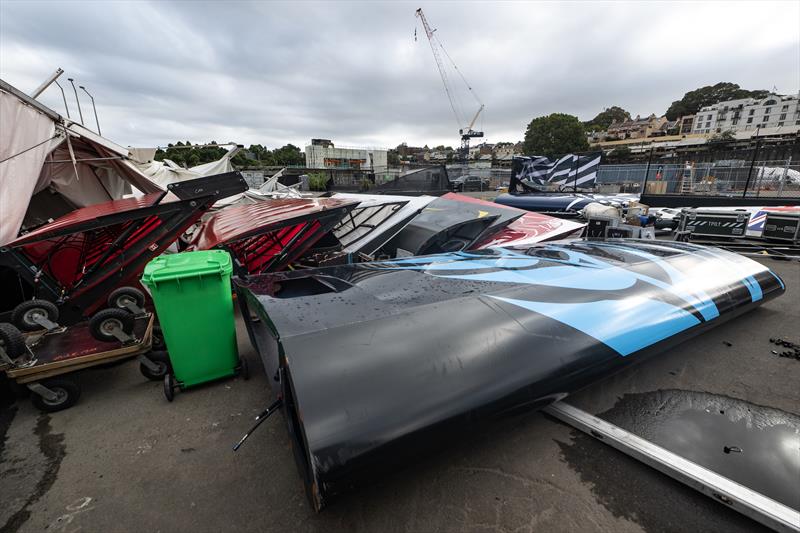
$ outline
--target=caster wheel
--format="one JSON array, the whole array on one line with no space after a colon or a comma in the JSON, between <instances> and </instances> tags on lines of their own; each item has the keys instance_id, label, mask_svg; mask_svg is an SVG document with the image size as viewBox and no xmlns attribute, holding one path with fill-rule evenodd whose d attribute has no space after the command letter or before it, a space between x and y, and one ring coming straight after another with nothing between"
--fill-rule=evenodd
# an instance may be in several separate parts
<instances>
[{"instance_id":1,"label":"caster wheel","mask_svg":"<svg viewBox=\"0 0 800 533\"><path fill-rule=\"evenodd\" d=\"M31 398L33 405L42 411L50 413L60 411L68 408L74 405L78 400L80 396L80 388L74 381L64 378L54 378L42 382L43 385L53 392L57 397L53 399L47 399L35 393L32 394Z\"/></svg>"},{"instance_id":2,"label":"caster wheel","mask_svg":"<svg viewBox=\"0 0 800 533\"><path fill-rule=\"evenodd\" d=\"M36 322L35 318L44 318L52 322L57 323L59 316L59 311L55 304L47 300L35 299L20 303L12 310L12 321L21 331L36 331L44 328Z\"/></svg>"},{"instance_id":3,"label":"caster wheel","mask_svg":"<svg viewBox=\"0 0 800 533\"><path fill-rule=\"evenodd\" d=\"M140 362L140 371L143 376L152 381L161 381L171 370L171 366L168 353L164 351L152 351L145 356L158 367L157 372Z\"/></svg>"},{"instance_id":4,"label":"caster wheel","mask_svg":"<svg viewBox=\"0 0 800 533\"><path fill-rule=\"evenodd\" d=\"M135 321L135 317L129 312L123 309L115 308L108 308L100 311L93 315L89 322L90 333L95 339L106 342L118 342L118 339L111 333L116 327L129 335L133 332Z\"/></svg>"},{"instance_id":5,"label":"caster wheel","mask_svg":"<svg viewBox=\"0 0 800 533\"><path fill-rule=\"evenodd\" d=\"M175 386L172 374L168 372L164 377L164 392L166 399L170 402L172 402L174 398L174 390Z\"/></svg>"},{"instance_id":6,"label":"caster wheel","mask_svg":"<svg viewBox=\"0 0 800 533\"><path fill-rule=\"evenodd\" d=\"M13 325L9 323L0 323L0 346L11 359L14 359L25 353L26 348L25 339L21 332Z\"/></svg>"},{"instance_id":7,"label":"caster wheel","mask_svg":"<svg viewBox=\"0 0 800 533\"><path fill-rule=\"evenodd\" d=\"M145 303L145 297L142 291L133 287L125 286L114 290L109 295L107 301L109 308L120 308L129 311L125 304L133 304L140 308L143 308Z\"/></svg>"}]
</instances>

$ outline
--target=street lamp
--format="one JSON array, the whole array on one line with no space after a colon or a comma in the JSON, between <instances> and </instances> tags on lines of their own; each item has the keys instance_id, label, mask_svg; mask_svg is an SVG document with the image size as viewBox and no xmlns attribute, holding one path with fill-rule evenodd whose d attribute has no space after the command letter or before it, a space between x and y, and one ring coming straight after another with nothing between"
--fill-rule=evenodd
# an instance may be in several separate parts
<instances>
[{"instance_id":1,"label":"street lamp","mask_svg":"<svg viewBox=\"0 0 800 533\"><path fill-rule=\"evenodd\" d=\"M68 80L71 84L74 91L79 112L80 121L82 126L84 123L82 113L78 96L77 91L74 84L74 79L72 78L68 78Z\"/></svg>"},{"instance_id":2,"label":"street lamp","mask_svg":"<svg viewBox=\"0 0 800 533\"><path fill-rule=\"evenodd\" d=\"M78 87L80 88L90 97L92 104L95 117L96 121L98 135L101 135L98 117L96 110L95 101L92 95L86 90L84 86L83 87L82 85Z\"/></svg>"}]
</instances>

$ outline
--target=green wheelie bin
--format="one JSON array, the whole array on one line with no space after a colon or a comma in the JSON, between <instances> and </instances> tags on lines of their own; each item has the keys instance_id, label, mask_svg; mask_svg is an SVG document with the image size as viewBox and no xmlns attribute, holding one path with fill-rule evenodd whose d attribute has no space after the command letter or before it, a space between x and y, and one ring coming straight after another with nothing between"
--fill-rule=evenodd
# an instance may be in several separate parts
<instances>
[{"instance_id":1,"label":"green wheelie bin","mask_svg":"<svg viewBox=\"0 0 800 533\"><path fill-rule=\"evenodd\" d=\"M168 400L172 401L175 387L185 388L241 373L247 378L246 362L238 357L231 286L230 279L233 265L230 254L223 250L209 250L165 255L155 258L146 265L141 282L150 290L168 352L172 371L165 376L164 393Z\"/></svg>"}]
</instances>

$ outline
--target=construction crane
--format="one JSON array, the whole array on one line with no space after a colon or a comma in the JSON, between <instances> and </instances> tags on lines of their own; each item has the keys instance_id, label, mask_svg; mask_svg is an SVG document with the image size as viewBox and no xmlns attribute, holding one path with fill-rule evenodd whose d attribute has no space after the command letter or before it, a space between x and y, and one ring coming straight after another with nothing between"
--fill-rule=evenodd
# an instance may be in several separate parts
<instances>
[{"instance_id":1,"label":"construction crane","mask_svg":"<svg viewBox=\"0 0 800 533\"><path fill-rule=\"evenodd\" d=\"M416 10L416 15L421 21L428 39L452 110L459 126L459 133L461 137L460 160L468 160L470 139L484 137L484 132L472 130L484 107L474 90L466 80L442 44L434 34L436 30L431 28L421 8ZM443 62L439 52L440 47L456 71L479 106L471 121L465 125L457 108L454 92L452 88Z\"/></svg>"}]
</instances>

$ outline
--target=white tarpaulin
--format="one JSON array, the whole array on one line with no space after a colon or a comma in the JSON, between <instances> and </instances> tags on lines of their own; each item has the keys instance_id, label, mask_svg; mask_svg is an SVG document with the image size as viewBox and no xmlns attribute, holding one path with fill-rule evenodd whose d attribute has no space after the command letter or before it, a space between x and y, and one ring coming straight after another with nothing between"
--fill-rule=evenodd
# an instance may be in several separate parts
<instances>
[{"instance_id":1,"label":"white tarpaulin","mask_svg":"<svg viewBox=\"0 0 800 533\"><path fill-rule=\"evenodd\" d=\"M233 167L230 160L233 155L239 150L239 147L235 147L218 160L188 168L183 168L172 161L168 159L161 161L150 160L146 162L136 163L137 168L152 181L165 189L169 184L233 171ZM138 153L143 149L132 149L130 153Z\"/></svg>"},{"instance_id":2,"label":"white tarpaulin","mask_svg":"<svg viewBox=\"0 0 800 533\"><path fill-rule=\"evenodd\" d=\"M13 240L25 223L42 223L72 209L120 198L134 187L144 193L162 191L128 160L128 150L63 117L0 79L0 245ZM52 198L58 198L60 212L54 212Z\"/></svg>"},{"instance_id":3,"label":"white tarpaulin","mask_svg":"<svg viewBox=\"0 0 800 533\"><path fill-rule=\"evenodd\" d=\"M0 89L0 188L0 244L4 244L15 238L24 218L30 197L36 192L39 173L45 158L52 148L50 145L64 139L56 136L56 125L51 117L32 107L24 104L15 96Z\"/></svg>"}]
</instances>

